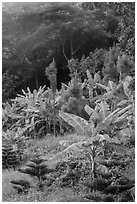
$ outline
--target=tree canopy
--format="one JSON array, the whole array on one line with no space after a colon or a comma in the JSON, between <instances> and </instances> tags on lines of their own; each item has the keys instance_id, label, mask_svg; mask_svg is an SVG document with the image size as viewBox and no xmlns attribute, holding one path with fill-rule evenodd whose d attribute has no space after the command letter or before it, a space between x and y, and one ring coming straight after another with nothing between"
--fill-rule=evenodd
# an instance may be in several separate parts
<instances>
[{"instance_id":1,"label":"tree canopy","mask_svg":"<svg viewBox=\"0 0 137 204\"><path fill-rule=\"evenodd\" d=\"M82 3L60 2L52 2L48 3L44 2L37 2L33 3L29 2L9 2L7 3L3 3L2 12L3 16L2 23L2 56L3 74L8 72L8 76L13 75L19 78L20 83L16 88L15 92L19 92L23 87L25 90L28 85L31 89L37 88L41 85L45 85L49 86L49 81L45 74L45 68L55 59L57 70L57 87L60 88L62 82L67 84L70 79L69 74L68 61L74 58L75 59L81 60L83 56L88 57L89 53L93 52L97 49L101 49L108 50L116 44L128 54L134 55L134 27L135 29L134 21L135 7L134 3L98 3L86 2Z\"/></svg>"}]
</instances>

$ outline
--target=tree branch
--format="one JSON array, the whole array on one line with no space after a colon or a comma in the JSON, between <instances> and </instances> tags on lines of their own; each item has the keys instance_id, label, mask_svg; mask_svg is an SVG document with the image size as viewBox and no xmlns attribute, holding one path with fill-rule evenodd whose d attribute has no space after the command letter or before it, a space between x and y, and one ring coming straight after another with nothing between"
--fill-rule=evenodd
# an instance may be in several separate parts
<instances>
[{"instance_id":1,"label":"tree branch","mask_svg":"<svg viewBox=\"0 0 137 204\"><path fill-rule=\"evenodd\" d=\"M72 35L72 32L71 34L70 41L70 45L71 57L72 58L74 53L73 50Z\"/></svg>"},{"instance_id":2,"label":"tree branch","mask_svg":"<svg viewBox=\"0 0 137 204\"><path fill-rule=\"evenodd\" d=\"M83 43L82 44L81 43L75 51L73 51L73 55L79 50Z\"/></svg>"},{"instance_id":3,"label":"tree branch","mask_svg":"<svg viewBox=\"0 0 137 204\"><path fill-rule=\"evenodd\" d=\"M66 55L65 52L65 41L64 39L63 44L62 51L64 56L67 61L69 60Z\"/></svg>"}]
</instances>

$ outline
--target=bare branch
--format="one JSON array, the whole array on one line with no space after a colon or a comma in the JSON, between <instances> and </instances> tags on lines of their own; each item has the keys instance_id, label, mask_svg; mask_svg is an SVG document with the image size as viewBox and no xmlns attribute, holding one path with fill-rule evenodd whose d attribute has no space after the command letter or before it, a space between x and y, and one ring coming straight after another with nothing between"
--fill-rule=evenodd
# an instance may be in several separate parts
<instances>
[{"instance_id":1,"label":"bare branch","mask_svg":"<svg viewBox=\"0 0 137 204\"><path fill-rule=\"evenodd\" d=\"M83 43L82 44L81 43L75 51L73 51L73 55L79 50Z\"/></svg>"},{"instance_id":2,"label":"bare branch","mask_svg":"<svg viewBox=\"0 0 137 204\"><path fill-rule=\"evenodd\" d=\"M72 58L74 53L73 50L72 35L72 34L71 32L70 42L70 46L71 54L71 58Z\"/></svg>"},{"instance_id":3,"label":"bare branch","mask_svg":"<svg viewBox=\"0 0 137 204\"><path fill-rule=\"evenodd\" d=\"M65 52L65 39L63 42L63 47L62 48L63 54L66 60L68 61L69 60L66 55Z\"/></svg>"}]
</instances>

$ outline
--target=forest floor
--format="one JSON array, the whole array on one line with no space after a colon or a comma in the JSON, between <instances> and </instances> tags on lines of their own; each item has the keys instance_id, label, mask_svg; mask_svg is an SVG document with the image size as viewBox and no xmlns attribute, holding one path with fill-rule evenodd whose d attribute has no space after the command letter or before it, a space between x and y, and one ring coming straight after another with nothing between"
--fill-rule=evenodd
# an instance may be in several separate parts
<instances>
[{"instance_id":1,"label":"forest floor","mask_svg":"<svg viewBox=\"0 0 137 204\"><path fill-rule=\"evenodd\" d=\"M88 200L87 196L84 196L88 194L87 193L86 188L85 188L78 183L74 188L71 186L60 187L57 183L53 183L52 185L48 187L44 187L42 191L38 190L32 188L28 193L29 194L17 194L17 191L13 188L11 182L10 184L10 180L26 179L26 180L30 181L33 186L36 186L36 179L33 178L16 170L10 169L12 170L3 170L2 177L2 201L5 202L40 202L44 201L51 202L91 202L91 200ZM20 167L24 167L29 160L33 158L36 153L40 153L43 157L47 157L49 158L54 156L59 152L63 150L61 144L60 146L59 141L64 140L69 140L70 142L71 143L76 142L79 140L78 136L74 135L68 135L60 137L62 136L55 137L51 136L47 138L43 139L35 139L30 141L26 150L28 155L28 160ZM135 172L134 168L130 168L130 170L125 173L129 174L130 180L132 176L134 179L134 172Z\"/></svg>"}]
</instances>

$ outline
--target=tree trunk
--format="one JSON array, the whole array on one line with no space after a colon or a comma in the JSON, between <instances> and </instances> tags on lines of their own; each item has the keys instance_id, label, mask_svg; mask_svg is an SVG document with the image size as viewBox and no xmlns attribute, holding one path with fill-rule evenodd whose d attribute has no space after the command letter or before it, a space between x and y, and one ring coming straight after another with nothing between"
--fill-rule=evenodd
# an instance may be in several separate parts
<instances>
[{"instance_id":1,"label":"tree trunk","mask_svg":"<svg viewBox=\"0 0 137 204\"><path fill-rule=\"evenodd\" d=\"M56 138L56 118L54 116L54 121L53 125L54 131L54 135Z\"/></svg>"},{"instance_id":2,"label":"tree trunk","mask_svg":"<svg viewBox=\"0 0 137 204\"><path fill-rule=\"evenodd\" d=\"M59 121L60 129L60 134L63 135L62 123L62 119L60 117Z\"/></svg>"}]
</instances>

